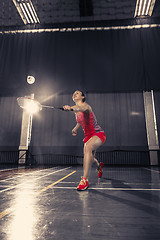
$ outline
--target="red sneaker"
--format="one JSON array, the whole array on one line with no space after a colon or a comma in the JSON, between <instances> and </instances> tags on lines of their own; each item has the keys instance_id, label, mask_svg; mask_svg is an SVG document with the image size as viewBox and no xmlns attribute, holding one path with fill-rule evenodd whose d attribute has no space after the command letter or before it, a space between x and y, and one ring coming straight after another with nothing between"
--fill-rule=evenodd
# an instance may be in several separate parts
<instances>
[{"instance_id":1,"label":"red sneaker","mask_svg":"<svg viewBox=\"0 0 160 240\"><path fill-rule=\"evenodd\" d=\"M98 178L101 178L102 176L103 169L104 165L104 163L100 162L99 165L98 170L97 168L98 174Z\"/></svg>"},{"instance_id":2,"label":"red sneaker","mask_svg":"<svg viewBox=\"0 0 160 240\"><path fill-rule=\"evenodd\" d=\"M78 186L77 185L77 190L80 191L86 190L89 186L88 180L86 178L82 177L82 178Z\"/></svg>"}]
</instances>

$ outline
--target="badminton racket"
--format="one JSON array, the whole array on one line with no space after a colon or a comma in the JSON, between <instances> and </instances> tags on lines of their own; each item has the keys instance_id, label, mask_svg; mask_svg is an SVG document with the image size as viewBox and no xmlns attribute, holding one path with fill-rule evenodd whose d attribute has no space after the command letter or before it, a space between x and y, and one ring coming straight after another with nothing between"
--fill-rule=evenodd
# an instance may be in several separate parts
<instances>
[{"instance_id":1,"label":"badminton racket","mask_svg":"<svg viewBox=\"0 0 160 240\"><path fill-rule=\"evenodd\" d=\"M17 98L17 102L18 104L21 108L33 113L41 111L43 107L44 108L57 109L59 110L66 111L68 110L63 109L65 108L52 106L44 105L40 104L40 102L35 99L32 98L27 96L23 96L25 97L19 97ZM73 109L70 110L73 111Z\"/></svg>"}]
</instances>

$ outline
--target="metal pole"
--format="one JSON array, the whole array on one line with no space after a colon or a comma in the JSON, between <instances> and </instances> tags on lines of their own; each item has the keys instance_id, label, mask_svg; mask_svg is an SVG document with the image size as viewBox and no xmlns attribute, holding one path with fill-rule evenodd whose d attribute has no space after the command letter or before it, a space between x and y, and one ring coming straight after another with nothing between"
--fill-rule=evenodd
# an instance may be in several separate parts
<instances>
[{"instance_id":1,"label":"metal pole","mask_svg":"<svg viewBox=\"0 0 160 240\"><path fill-rule=\"evenodd\" d=\"M32 123L32 114L28 113L27 111L23 110L22 118L21 133L19 149L19 159L18 163L21 164L25 164L26 162L27 151L30 144L31 139ZM33 99L34 99L34 93L29 96Z\"/></svg>"},{"instance_id":2,"label":"metal pole","mask_svg":"<svg viewBox=\"0 0 160 240\"><path fill-rule=\"evenodd\" d=\"M143 92L144 101L145 115L146 123L147 137L148 145L150 156L150 165L158 165L158 156L159 144L157 130L157 126L155 108L154 99L154 95L153 91L149 92Z\"/></svg>"}]
</instances>

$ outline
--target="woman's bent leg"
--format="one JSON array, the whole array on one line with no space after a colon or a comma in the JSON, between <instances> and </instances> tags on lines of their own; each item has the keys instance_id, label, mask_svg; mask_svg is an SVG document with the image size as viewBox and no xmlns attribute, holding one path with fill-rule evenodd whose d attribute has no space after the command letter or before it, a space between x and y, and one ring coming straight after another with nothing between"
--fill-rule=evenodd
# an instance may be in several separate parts
<instances>
[{"instance_id":1,"label":"woman's bent leg","mask_svg":"<svg viewBox=\"0 0 160 240\"><path fill-rule=\"evenodd\" d=\"M93 162L94 161L99 165L98 161L95 158L95 153L96 149L102 145L103 144L101 140L97 136L93 136L86 144L85 142L84 149L84 159L83 164L84 174L84 178L88 178L89 172L90 169Z\"/></svg>"},{"instance_id":2,"label":"woman's bent leg","mask_svg":"<svg viewBox=\"0 0 160 240\"><path fill-rule=\"evenodd\" d=\"M86 144L85 142L84 149L84 154L83 167L84 173L83 177L80 182L81 183L77 186L77 190L81 190L79 191L85 190L87 189L89 185L88 182L88 177L91 166L91 165L95 159L95 153L96 149L102 145L103 144L101 140L96 136L93 136ZM97 165L99 164L97 160Z\"/></svg>"}]
</instances>

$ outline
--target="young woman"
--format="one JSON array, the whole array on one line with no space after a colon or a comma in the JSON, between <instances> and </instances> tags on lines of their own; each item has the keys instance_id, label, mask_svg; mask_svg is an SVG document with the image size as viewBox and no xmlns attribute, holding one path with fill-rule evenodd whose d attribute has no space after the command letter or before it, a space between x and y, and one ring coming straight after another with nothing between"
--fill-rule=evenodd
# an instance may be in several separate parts
<instances>
[{"instance_id":1,"label":"young woman","mask_svg":"<svg viewBox=\"0 0 160 240\"><path fill-rule=\"evenodd\" d=\"M84 174L78 186L77 185L77 190L84 190L88 188L89 187L88 178L89 171L91 166L93 162L96 162L97 166L98 173L98 177L101 178L102 176L102 169L104 164L101 162L99 163L95 157L95 153L98 147L99 147L105 142L106 138L105 134L101 127L98 124L95 115L92 110L91 106L85 102L86 99L83 92L76 90L73 94L73 100L76 104L72 107L67 105L63 106L64 110L73 111L75 112L77 124L76 125L73 129L72 131L72 135L75 136L77 135L77 131L81 125L81 128L82 126L85 135L84 142L84 153L83 168Z\"/></svg>"}]
</instances>

